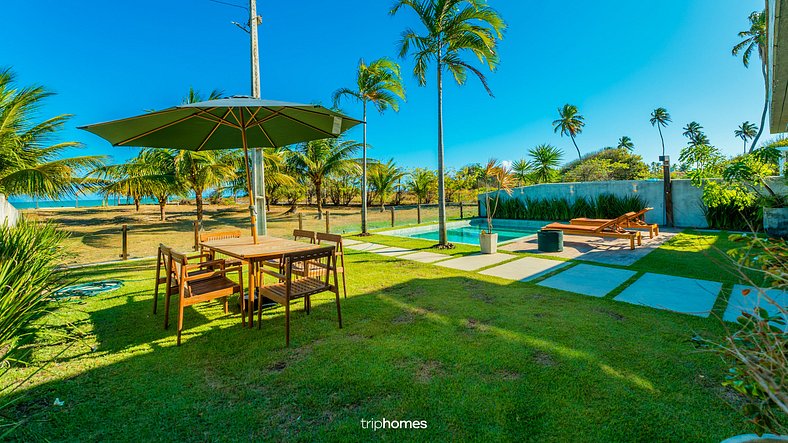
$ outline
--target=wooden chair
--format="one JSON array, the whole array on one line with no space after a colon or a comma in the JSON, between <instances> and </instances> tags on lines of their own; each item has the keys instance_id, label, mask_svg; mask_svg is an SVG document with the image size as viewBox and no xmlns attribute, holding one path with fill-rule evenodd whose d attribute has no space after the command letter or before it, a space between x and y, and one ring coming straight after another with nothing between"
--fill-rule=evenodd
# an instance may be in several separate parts
<instances>
[{"instance_id":1,"label":"wooden chair","mask_svg":"<svg viewBox=\"0 0 788 443\"><path fill-rule=\"evenodd\" d=\"M171 287L171 283L178 281L169 278L172 272L170 257L172 249L161 243L158 248L157 259L157 264L155 282L153 306L153 314L157 314L157 307L159 295L159 289L160 285L167 284L166 288L165 297L177 294L177 284ZM202 261L203 259L207 260L211 258L209 254L205 254L201 253L187 257L191 260L198 259Z\"/></svg>"},{"instance_id":2,"label":"wooden chair","mask_svg":"<svg viewBox=\"0 0 788 443\"><path fill-rule=\"evenodd\" d=\"M552 223L543 227L542 229L551 230L560 230L569 235L577 235L608 238L621 238L628 239L630 243L630 249L635 250L635 243L642 246L642 237L640 232L636 231L628 231L621 226L626 220L634 215L634 211L617 218L596 226L589 226L570 224Z\"/></svg>"},{"instance_id":3,"label":"wooden chair","mask_svg":"<svg viewBox=\"0 0 788 443\"><path fill-rule=\"evenodd\" d=\"M337 273L341 274L344 298L347 298L345 269L343 239L341 235L324 233L317 233L316 236L319 244L323 244L327 243L332 244L335 248L335 253L338 259Z\"/></svg>"},{"instance_id":4,"label":"wooden chair","mask_svg":"<svg viewBox=\"0 0 788 443\"><path fill-rule=\"evenodd\" d=\"M648 230L651 239L652 238L659 235L659 228L658 224L649 224L645 222L645 214L654 209L650 207L647 207L635 213L621 224L622 227L635 230ZM601 225L610 221L610 219L577 218L576 218L570 221L570 224L577 225L596 226Z\"/></svg>"},{"instance_id":5,"label":"wooden chair","mask_svg":"<svg viewBox=\"0 0 788 443\"><path fill-rule=\"evenodd\" d=\"M219 240L241 238L242 234L241 230L229 230L223 231L202 232L199 234L200 248L200 253L204 252L203 242ZM244 264L242 261L234 258L226 258L225 260L226 266L235 266ZM211 260L216 259L212 252L210 252L211 256Z\"/></svg>"},{"instance_id":6,"label":"wooden chair","mask_svg":"<svg viewBox=\"0 0 788 443\"><path fill-rule=\"evenodd\" d=\"M334 292L337 308L339 327L342 328L340 300L337 282L337 257L333 246L291 253L283 255L284 273L280 274L270 270L262 269L266 274L272 275L278 279L280 283L264 286L260 289L261 295L285 306L286 346L289 347L290 335L290 305L293 300L304 299L304 310L309 314L311 310L311 296L323 292ZM261 328L262 309L258 306L258 328ZM296 271L298 267L304 270L303 275L299 275ZM330 283L330 274L333 274L333 284Z\"/></svg>"},{"instance_id":7,"label":"wooden chair","mask_svg":"<svg viewBox=\"0 0 788 443\"><path fill-rule=\"evenodd\" d=\"M293 234L293 239L297 241L300 240L308 240L310 244L317 244L317 236L316 232L306 230L294 229ZM283 269L284 261L281 259L270 259L272 260L267 260L264 264L272 268L279 269L280 274L284 274L284 267Z\"/></svg>"},{"instance_id":8,"label":"wooden chair","mask_svg":"<svg viewBox=\"0 0 788 443\"><path fill-rule=\"evenodd\" d=\"M190 265L186 255L171 251L170 253L173 273L177 278L179 299L178 314L177 345L181 345L181 336L183 328L183 319L185 307L219 298L223 299L225 313L228 313L228 297L234 294L243 294L243 272L241 266L226 268L224 260L214 260ZM238 283L231 280L226 275L231 272L238 272ZM166 317L169 318L169 297L167 297L166 309ZM190 275L195 271L203 271L195 275Z\"/></svg>"}]
</instances>

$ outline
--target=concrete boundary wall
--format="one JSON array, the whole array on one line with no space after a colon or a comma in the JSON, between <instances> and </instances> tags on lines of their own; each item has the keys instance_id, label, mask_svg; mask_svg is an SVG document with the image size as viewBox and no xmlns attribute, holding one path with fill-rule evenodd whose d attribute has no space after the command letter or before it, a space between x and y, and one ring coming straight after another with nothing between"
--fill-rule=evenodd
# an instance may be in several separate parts
<instances>
[{"instance_id":1,"label":"concrete boundary wall","mask_svg":"<svg viewBox=\"0 0 788 443\"><path fill-rule=\"evenodd\" d=\"M11 226L15 225L19 218L19 213L17 209L12 205L8 201L5 195L0 194L0 225L7 222Z\"/></svg>"},{"instance_id":2,"label":"concrete boundary wall","mask_svg":"<svg viewBox=\"0 0 788 443\"><path fill-rule=\"evenodd\" d=\"M664 206L664 186L662 180L633 180L631 181L616 181L561 183L541 184L513 189L511 197L502 192L501 199L515 198L523 200L527 198L538 199L568 198L571 202L578 198L593 198L601 194L612 194L617 196L636 195L643 197L647 205L655 209L645 216L648 223L665 224ZM703 190L693 186L689 179L672 180L673 205L675 226L687 228L708 228L704 213L704 209L701 199ZM777 176L768 180L776 192L785 193L786 189L784 181ZM485 194L479 195L481 217L486 216L484 201Z\"/></svg>"}]
</instances>

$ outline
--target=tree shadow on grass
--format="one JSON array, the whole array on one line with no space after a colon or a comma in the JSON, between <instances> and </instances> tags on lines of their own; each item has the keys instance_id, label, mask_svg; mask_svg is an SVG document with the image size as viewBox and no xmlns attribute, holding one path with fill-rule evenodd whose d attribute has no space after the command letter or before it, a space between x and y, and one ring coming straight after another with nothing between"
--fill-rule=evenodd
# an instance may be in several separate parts
<instances>
[{"instance_id":1,"label":"tree shadow on grass","mask_svg":"<svg viewBox=\"0 0 788 443\"><path fill-rule=\"evenodd\" d=\"M357 289L369 285L360 275L351 280L350 299L341 299L345 328L338 329L333 294L316 295L310 316L296 306L291 317L292 348L284 348L284 322L282 308L265 312L261 330L242 328L236 311L227 317L215 302L189 309L183 346L175 347L173 332L162 331L160 317L150 315L150 299L129 298L127 302L89 312L102 355L67 362L59 379L29 388L17 414L40 414L43 420L29 423L34 431L51 440L143 440L202 439L209 440L372 439L377 435L359 426L362 418L426 419L430 427L417 433L386 434L385 438L431 440L451 437L461 440L533 438L567 440L654 440L667 435L678 440L721 439L738 431L737 418L709 389L694 384L698 371L718 370L715 357L685 354L690 345L679 340L654 348L683 328L658 322L644 335L644 323L633 314L638 307L617 306L622 315L612 316L597 308L614 302L568 295L527 284L507 284L439 273L434 277L413 278L364 291ZM50 406L56 397L66 403L60 407ZM404 264L392 273L416 269ZM617 425L608 426L613 416Z\"/></svg>"}]
</instances>

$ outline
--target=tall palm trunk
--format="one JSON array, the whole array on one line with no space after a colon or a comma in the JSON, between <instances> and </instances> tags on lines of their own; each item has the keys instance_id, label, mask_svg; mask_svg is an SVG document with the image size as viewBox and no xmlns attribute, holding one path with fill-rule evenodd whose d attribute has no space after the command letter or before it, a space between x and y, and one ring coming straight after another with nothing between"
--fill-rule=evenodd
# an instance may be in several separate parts
<instances>
[{"instance_id":1,"label":"tall palm trunk","mask_svg":"<svg viewBox=\"0 0 788 443\"><path fill-rule=\"evenodd\" d=\"M195 188L195 199L197 214L197 219L199 228L202 229L203 225L203 200L202 189Z\"/></svg>"},{"instance_id":2,"label":"tall palm trunk","mask_svg":"<svg viewBox=\"0 0 788 443\"><path fill-rule=\"evenodd\" d=\"M766 123L766 119L768 111L769 103L769 94L768 77L767 68L765 62L762 62L762 72L764 79L765 93L763 113L762 112L761 123L758 132L752 142L749 152L751 152L754 150L757 143L762 134L764 127ZM764 54L761 54L761 60L767 60L764 58Z\"/></svg>"},{"instance_id":3,"label":"tall palm trunk","mask_svg":"<svg viewBox=\"0 0 788 443\"><path fill-rule=\"evenodd\" d=\"M448 246L447 236L446 215L445 179L444 168L444 148L443 125L443 96L442 73L442 66L441 62L442 54L442 49L439 48L437 60L438 109L438 201L439 233L439 246Z\"/></svg>"},{"instance_id":4,"label":"tall palm trunk","mask_svg":"<svg viewBox=\"0 0 788 443\"><path fill-rule=\"evenodd\" d=\"M314 181L316 198L317 201L318 219L322 219L323 210L322 197L322 179L318 179Z\"/></svg>"},{"instance_id":5,"label":"tall palm trunk","mask_svg":"<svg viewBox=\"0 0 788 443\"><path fill-rule=\"evenodd\" d=\"M139 212L140 208L140 197L134 195L133 200L135 206L136 212Z\"/></svg>"},{"instance_id":6,"label":"tall palm trunk","mask_svg":"<svg viewBox=\"0 0 788 443\"><path fill-rule=\"evenodd\" d=\"M364 126L363 124L362 170L361 197L362 201L361 224L362 234L364 235L368 234L367 229L367 123L366 125L367 117L367 101L363 100L363 116Z\"/></svg>"},{"instance_id":7,"label":"tall palm trunk","mask_svg":"<svg viewBox=\"0 0 788 443\"><path fill-rule=\"evenodd\" d=\"M158 200L160 211L160 221L165 221L166 217L166 212L167 196L160 196L159 195Z\"/></svg>"},{"instance_id":8,"label":"tall palm trunk","mask_svg":"<svg viewBox=\"0 0 788 443\"><path fill-rule=\"evenodd\" d=\"M582 159L582 157L581 153L577 144L576 143L574 135L570 136L570 137L573 143L573 144L577 151L579 159Z\"/></svg>"},{"instance_id":9,"label":"tall palm trunk","mask_svg":"<svg viewBox=\"0 0 788 443\"><path fill-rule=\"evenodd\" d=\"M663 135L661 131L661 126L658 122L657 125L659 133L661 139L662 149L662 155L664 158L665 154L665 145Z\"/></svg>"}]
</instances>

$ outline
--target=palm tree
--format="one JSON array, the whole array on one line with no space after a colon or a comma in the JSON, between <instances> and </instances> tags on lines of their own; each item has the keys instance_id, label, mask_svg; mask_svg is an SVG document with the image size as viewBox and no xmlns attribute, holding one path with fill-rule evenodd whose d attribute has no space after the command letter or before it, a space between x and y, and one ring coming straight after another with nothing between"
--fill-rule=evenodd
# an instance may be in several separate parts
<instances>
[{"instance_id":1,"label":"palm tree","mask_svg":"<svg viewBox=\"0 0 788 443\"><path fill-rule=\"evenodd\" d=\"M765 91L764 105L760 127L751 144L750 152L753 151L761 135L766 122L766 117L768 112L769 100L769 77L767 64L768 54L768 47L767 14L763 11L754 11L749 15L750 28L744 31L739 32L738 36L744 39L732 48L732 55L736 56L741 53L744 66L748 68L752 54L756 51L761 61L762 74L764 79Z\"/></svg>"},{"instance_id":2,"label":"palm tree","mask_svg":"<svg viewBox=\"0 0 788 443\"><path fill-rule=\"evenodd\" d=\"M584 118L579 112L576 106L569 104L565 104L563 107L558 109L560 119L553 121L554 132L559 133L560 131L561 136L569 135L577 151L579 158L583 158L574 138L578 135L581 134L585 125Z\"/></svg>"},{"instance_id":3,"label":"palm tree","mask_svg":"<svg viewBox=\"0 0 788 443\"><path fill-rule=\"evenodd\" d=\"M562 159L563 155L561 150L549 144L541 144L528 151L529 155L532 159L531 163L533 167L533 171L531 175L534 182L539 183L548 183L553 181L558 167Z\"/></svg>"},{"instance_id":4,"label":"palm tree","mask_svg":"<svg viewBox=\"0 0 788 443\"><path fill-rule=\"evenodd\" d=\"M425 32L420 36L414 29L408 28L402 34L399 54L402 58L412 51L415 61L414 74L421 86L426 86L429 62L434 62L436 66L438 97L438 181L439 247L450 247L447 238L443 122L443 79L444 71L449 71L459 86L466 83L469 71L478 78L489 95L493 95L484 75L480 70L464 60L462 56L467 53L473 54L492 71L496 69L499 59L496 42L502 38L506 25L498 12L488 6L485 0L399 0L389 13L393 15L405 7L414 11Z\"/></svg>"},{"instance_id":5,"label":"palm tree","mask_svg":"<svg viewBox=\"0 0 788 443\"><path fill-rule=\"evenodd\" d=\"M634 149L634 144L631 138L627 136L622 136L618 141L617 149L625 149L631 151L635 150Z\"/></svg>"},{"instance_id":6,"label":"palm tree","mask_svg":"<svg viewBox=\"0 0 788 443\"><path fill-rule=\"evenodd\" d=\"M409 188L417 198L417 204L421 204L423 202L428 203L431 195L435 191L437 184L437 176L435 172L429 169L423 168L417 168L412 172L410 174L410 179Z\"/></svg>"},{"instance_id":7,"label":"palm tree","mask_svg":"<svg viewBox=\"0 0 788 443\"><path fill-rule=\"evenodd\" d=\"M398 113L399 107L399 99L405 100L405 92L400 73L400 65L384 57L366 65L363 59L359 61L357 72L357 84L356 89L343 88L336 91L333 96L334 105L338 106L343 97L351 98L361 102L363 109L363 121L367 122L367 104L373 104L381 115L390 108ZM367 235L367 124L363 128L362 153L362 174L361 193L362 203L361 222L362 234Z\"/></svg>"},{"instance_id":8,"label":"palm tree","mask_svg":"<svg viewBox=\"0 0 788 443\"><path fill-rule=\"evenodd\" d=\"M370 186L374 191L376 196L380 201L381 211L385 210L384 204L389 198L395 187L402 178L406 176L406 172L396 165L392 158L386 163L381 162L370 165L369 176Z\"/></svg>"},{"instance_id":9,"label":"palm tree","mask_svg":"<svg viewBox=\"0 0 788 443\"><path fill-rule=\"evenodd\" d=\"M36 198L57 198L68 195L74 195L91 187L92 181L79 177L85 172L103 165L104 156L85 156L69 158L61 158L61 154L67 149L81 147L81 143L73 142L49 143L72 116L64 114L36 122L36 117L45 100L53 95L41 86L18 87L14 73L9 69L0 70L0 193L10 196L27 195Z\"/></svg>"},{"instance_id":10,"label":"palm tree","mask_svg":"<svg viewBox=\"0 0 788 443\"><path fill-rule=\"evenodd\" d=\"M512 163L511 172L521 186L523 186L529 183L531 175L533 169L533 165L525 159L520 159Z\"/></svg>"},{"instance_id":11,"label":"palm tree","mask_svg":"<svg viewBox=\"0 0 788 443\"><path fill-rule=\"evenodd\" d=\"M348 173L358 169L359 165L354 161L353 156L362 145L353 141L334 139L325 139L303 143L291 148L288 160L295 171L299 174L309 179L314 187L317 200L318 218L322 218L323 207L322 185L325 178L331 175Z\"/></svg>"},{"instance_id":12,"label":"palm tree","mask_svg":"<svg viewBox=\"0 0 788 443\"><path fill-rule=\"evenodd\" d=\"M758 127L748 121L744 121L734 132L735 136L742 139L744 143L744 154L748 153L747 152L747 144L748 140L752 139L757 135Z\"/></svg>"},{"instance_id":13,"label":"palm tree","mask_svg":"<svg viewBox=\"0 0 788 443\"><path fill-rule=\"evenodd\" d=\"M697 122L693 121L686 125L683 129L684 130L683 135L689 139L691 145L704 145L709 144L708 138L703 131L703 127Z\"/></svg>"},{"instance_id":14,"label":"palm tree","mask_svg":"<svg viewBox=\"0 0 788 443\"><path fill-rule=\"evenodd\" d=\"M651 115L650 122L653 126L657 126L661 140L662 146L662 156L665 157L665 147L664 138L661 129L663 127L667 127L672 120L670 115L666 109L661 106L653 111Z\"/></svg>"}]
</instances>

